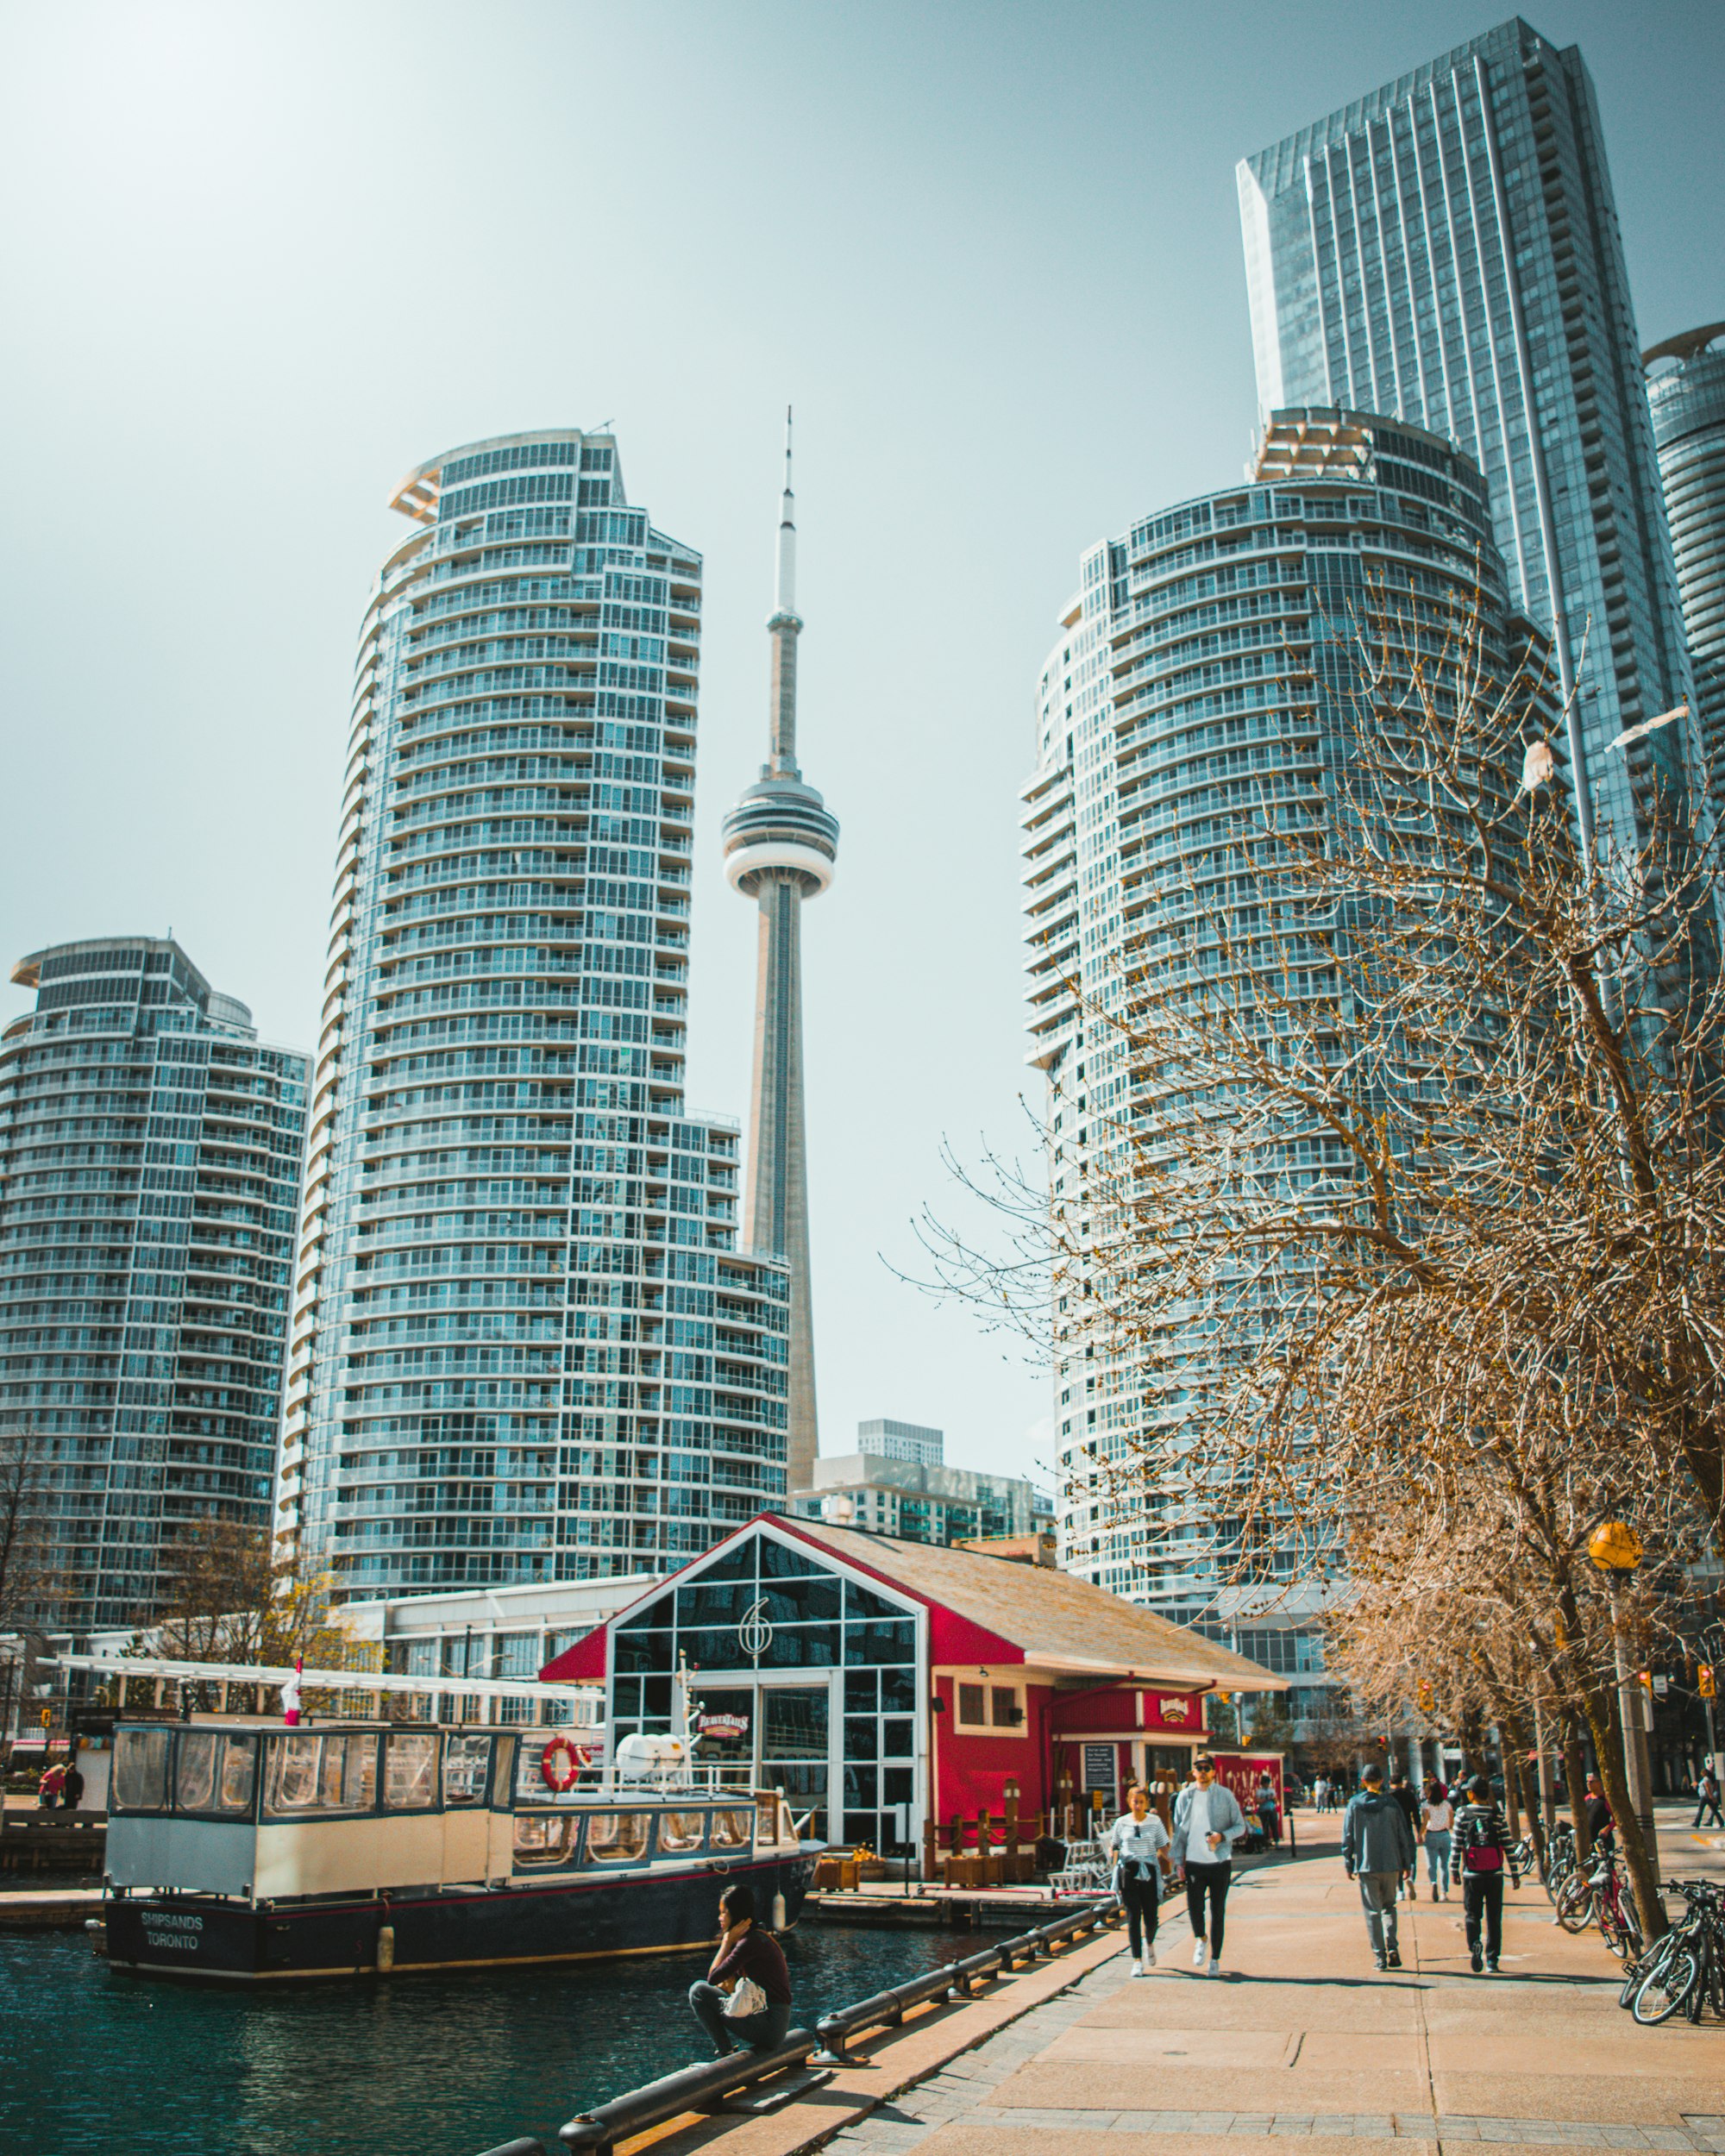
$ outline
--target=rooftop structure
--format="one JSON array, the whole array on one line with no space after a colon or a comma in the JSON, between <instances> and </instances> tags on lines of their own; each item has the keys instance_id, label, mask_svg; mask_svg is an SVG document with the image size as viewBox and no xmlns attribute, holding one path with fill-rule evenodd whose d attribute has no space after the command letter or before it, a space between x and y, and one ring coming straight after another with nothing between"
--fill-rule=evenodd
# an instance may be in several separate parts
<instances>
[{"instance_id":1,"label":"rooftop structure","mask_svg":"<svg viewBox=\"0 0 1725 2156\"><path fill-rule=\"evenodd\" d=\"M1716 803L1725 817L1725 323L1716 323L1662 342L1644 354L1649 402L1697 699L1697 715Z\"/></svg>"},{"instance_id":2,"label":"rooftop structure","mask_svg":"<svg viewBox=\"0 0 1725 2156\"><path fill-rule=\"evenodd\" d=\"M944 1457L944 1432L938 1429L879 1417L857 1424L858 1451L878 1457L912 1461L925 1465L940 1465Z\"/></svg>"},{"instance_id":3,"label":"rooftop structure","mask_svg":"<svg viewBox=\"0 0 1725 2156\"><path fill-rule=\"evenodd\" d=\"M812 1484L791 1494L787 1508L796 1516L857 1526L911 1540L944 1545L971 1539L1028 1535L1053 1526L1053 1504L1026 1479L864 1451L854 1456L825 1456L815 1460Z\"/></svg>"}]
</instances>

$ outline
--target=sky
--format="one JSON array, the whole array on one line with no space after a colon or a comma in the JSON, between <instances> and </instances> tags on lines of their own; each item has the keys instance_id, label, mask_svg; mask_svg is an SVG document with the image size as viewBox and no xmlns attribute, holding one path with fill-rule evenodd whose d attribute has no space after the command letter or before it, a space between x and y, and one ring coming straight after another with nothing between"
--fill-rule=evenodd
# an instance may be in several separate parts
<instances>
[{"instance_id":1,"label":"sky","mask_svg":"<svg viewBox=\"0 0 1725 2156\"><path fill-rule=\"evenodd\" d=\"M315 1046L356 630L377 567L408 530L386 505L405 471L468 440L543 426L615 426L630 497L706 561L688 1095L693 1108L738 1116L747 1097L754 910L724 885L717 825L764 755L768 611L783 407L796 404L802 761L843 824L836 886L805 914L806 1062L822 1451L846 1451L858 1420L881 1414L944 1427L957 1463L1051 1478L1047 1383L1018 1344L921 1289L920 1214L988 1232L944 1162L1033 1153L1040 1080L1024 1065L1015 793L1032 766L1031 694L1085 547L1147 512L1239 477L1256 416L1233 172L1236 160L1492 25L1495 9L1430 0L1016 4L540 4L537 0L104 5L0 5L0 378L9 509L0 524L0 694L8 785L0 958L87 935L172 931L215 986L250 1003L267 1037ZM1580 43L1597 85L1643 342L1725 316L1725 7L1717 0L1561 0L1529 17L1556 44ZM0 1018L30 1000L0 986Z\"/></svg>"}]
</instances>

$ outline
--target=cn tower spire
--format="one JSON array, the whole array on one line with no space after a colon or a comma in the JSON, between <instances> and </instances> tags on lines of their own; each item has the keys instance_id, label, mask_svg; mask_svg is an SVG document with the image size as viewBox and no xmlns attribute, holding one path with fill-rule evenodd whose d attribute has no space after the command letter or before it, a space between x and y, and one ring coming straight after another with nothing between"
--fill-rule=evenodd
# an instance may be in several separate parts
<instances>
[{"instance_id":1,"label":"cn tower spire","mask_svg":"<svg viewBox=\"0 0 1725 2156\"><path fill-rule=\"evenodd\" d=\"M758 903L757 981L743 1237L745 1247L788 1261L790 1307L787 1468L789 1491L811 1488L818 1442L811 1295L800 983L800 912L804 899L819 895L831 881L839 827L818 793L803 781L797 759L797 642L804 624L795 607L795 527L790 411L786 415L785 473L778 531L774 611L767 624L771 642L768 761L724 824L726 874L731 887Z\"/></svg>"}]
</instances>

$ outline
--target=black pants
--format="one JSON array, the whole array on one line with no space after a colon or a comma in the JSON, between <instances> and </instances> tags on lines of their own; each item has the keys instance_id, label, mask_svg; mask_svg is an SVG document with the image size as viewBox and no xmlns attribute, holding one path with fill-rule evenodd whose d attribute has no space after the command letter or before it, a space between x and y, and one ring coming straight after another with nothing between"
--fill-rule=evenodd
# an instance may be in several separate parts
<instances>
[{"instance_id":1,"label":"black pants","mask_svg":"<svg viewBox=\"0 0 1725 2156\"><path fill-rule=\"evenodd\" d=\"M1195 1938L1201 1939L1206 1935L1205 1903L1208 1894L1209 1908L1208 1937L1211 1958L1220 1959L1223 1941L1226 1902L1231 1878L1231 1863L1189 1864L1184 1867L1188 1909Z\"/></svg>"},{"instance_id":2,"label":"black pants","mask_svg":"<svg viewBox=\"0 0 1725 2156\"><path fill-rule=\"evenodd\" d=\"M1482 1911L1485 1925L1485 1959L1495 1965L1501 1953L1502 1928L1503 1874L1500 1871L1494 1873L1463 1873L1465 1934L1471 1952L1480 1942Z\"/></svg>"},{"instance_id":3,"label":"black pants","mask_svg":"<svg viewBox=\"0 0 1725 2156\"><path fill-rule=\"evenodd\" d=\"M1692 1828L1700 1827L1703 1823L1704 1814L1711 1808L1713 1825L1725 1825L1725 1818L1722 1818L1720 1801L1716 1796L1712 1798L1698 1797L1697 1812L1691 1824Z\"/></svg>"},{"instance_id":4,"label":"black pants","mask_svg":"<svg viewBox=\"0 0 1725 2156\"><path fill-rule=\"evenodd\" d=\"M1141 1959L1146 1938L1153 1946L1157 1934L1158 1916L1158 1884L1153 1871L1149 1878L1138 1878L1128 1866L1122 1866L1118 1881L1118 1892L1127 1919L1131 1958Z\"/></svg>"}]
</instances>

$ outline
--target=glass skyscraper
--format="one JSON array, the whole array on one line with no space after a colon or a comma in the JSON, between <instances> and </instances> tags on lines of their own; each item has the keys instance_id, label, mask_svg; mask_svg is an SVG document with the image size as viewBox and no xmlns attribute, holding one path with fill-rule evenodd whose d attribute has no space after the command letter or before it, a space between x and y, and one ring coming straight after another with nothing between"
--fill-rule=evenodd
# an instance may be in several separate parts
<instances>
[{"instance_id":1,"label":"glass skyscraper","mask_svg":"<svg viewBox=\"0 0 1725 2156\"><path fill-rule=\"evenodd\" d=\"M1480 465L1489 484L1496 536L1518 605L1552 634L1561 686L1580 693L1567 743L1571 767L1588 774L1594 827L1624 845L1645 841L1657 790L1684 800L1699 746L1690 722L1672 723L1622 749L1609 747L1622 731L1676 706L1688 689L1683 630L1622 248L1593 87L1577 48L1556 49L1516 17L1241 162L1239 179L1260 405L1340 404L1406 419L1452 441Z\"/></svg>"},{"instance_id":2,"label":"glass skyscraper","mask_svg":"<svg viewBox=\"0 0 1725 2156\"><path fill-rule=\"evenodd\" d=\"M612 436L553 429L472 443L420 467L393 498L413 532L386 561L361 630L323 1023L315 1078L280 1494L283 1537L332 1570L341 1596L659 1570L785 1495L787 1277L784 1263L737 1250L737 1129L687 1113L683 1093L701 587L700 558L629 503Z\"/></svg>"},{"instance_id":3,"label":"glass skyscraper","mask_svg":"<svg viewBox=\"0 0 1725 2156\"><path fill-rule=\"evenodd\" d=\"M1697 699L1697 711L1716 802L1725 817L1725 323L1713 323L1664 342L1647 353L1647 386Z\"/></svg>"},{"instance_id":4,"label":"glass skyscraper","mask_svg":"<svg viewBox=\"0 0 1725 2156\"><path fill-rule=\"evenodd\" d=\"M8 1488L23 1490L33 1604L15 1614L78 1630L129 1626L156 1614L171 1592L176 1539L207 1520L267 1529L285 1356L296 1209L305 1131L308 1057L259 1042L246 1006L215 991L173 940L135 937L78 941L34 953L14 968L13 981L36 991L36 1006L0 1037L0 1443L8 1453Z\"/></svg>"},{"instance_id":5,"label":"glass skyscraper","mask_svg":"<svg viewBox=\"0 0 1725 2156\"><path fill-rule=\"evenodd\" d=\"M1127 975L1150 975L1164 992L1247 1006L1260 976L1272 996L1333 1002L1341 985L1320 956L1310 970L1283 974L1268 930L1276 895L1256 867L1252 843L1268 802L1280 818L1321 830L1336 822L1357 711L1374 700L1358 636L1377 619L1389 619L1378 704L1391 705L1409 679L1416 631L1429 655L1477 608L1487 674L1507 682L1530 652L1535 672L1546 662L1546 640L1515 611L1478 468L1431 433L1369 415L1305 407L1271 415L1249 481L1156 513L1088 551L1035 698L1037 771L1023 790L1022 845L1034 1064L1044 1070L1051 1203L1072 1245L1107 1238L1107 1194L1129 1179L1133 1142L1152 1145L1185 1107L1165 1101L1107 1012L1124 1012ZM1151 1369L1138 1343L1086 1318L1080 1279L1054 1313L1057 1501L1063 1566L1074 1574L1188 1621L1232 1631L1270 1665L1320 1684L1320 1580L1291 1539L1270 1551L1268 1591L1225 1590L1201 1508L1148 1501L1132 1462L1178 1463L1185 1402L1210 1381L1216 1335L1202 1313ZM1338 1141L1314 1122L1289 1136L1283 1163L1289 1192L1316 1189L1346 1169Z\"/></svg>"}]
</instances>

